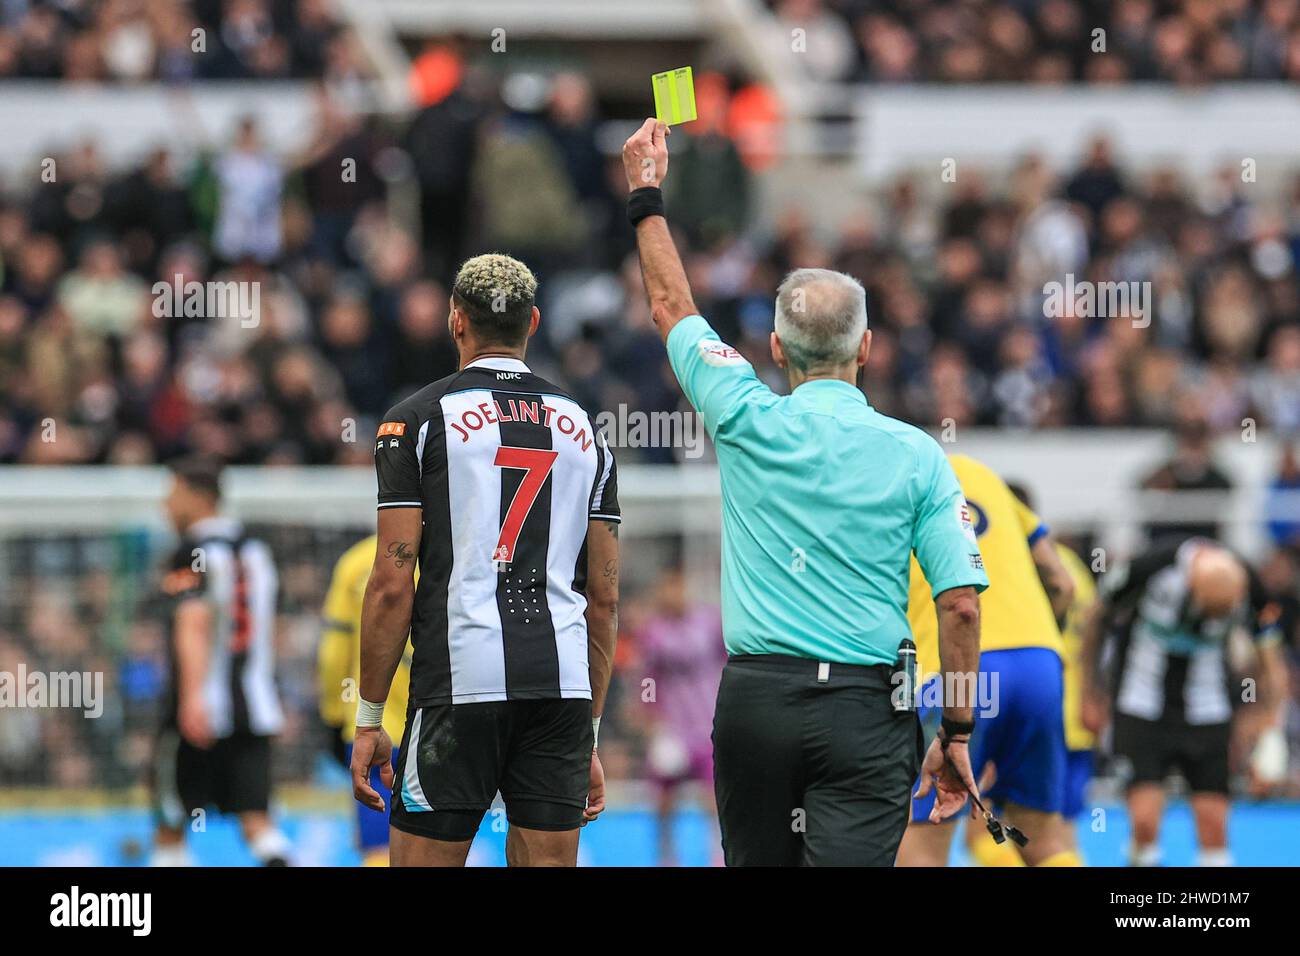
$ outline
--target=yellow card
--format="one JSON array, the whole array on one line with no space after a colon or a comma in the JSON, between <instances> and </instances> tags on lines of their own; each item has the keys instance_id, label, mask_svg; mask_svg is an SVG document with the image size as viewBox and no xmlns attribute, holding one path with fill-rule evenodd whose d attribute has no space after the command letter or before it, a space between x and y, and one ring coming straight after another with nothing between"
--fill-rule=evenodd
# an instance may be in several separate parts
<instances>
[{"instance_id":1,"label":"yellow card","mask_svg":"<svg viewBox=\"0 0 1300 956\"><path fill-rule=\"evenodd\" d=\"M655 74L652 77L656 116L660 121L672 125L691 121L697 119L697 114L693 84L692 68L687 66L677 69Z\"/></svg>"}]
</instances>

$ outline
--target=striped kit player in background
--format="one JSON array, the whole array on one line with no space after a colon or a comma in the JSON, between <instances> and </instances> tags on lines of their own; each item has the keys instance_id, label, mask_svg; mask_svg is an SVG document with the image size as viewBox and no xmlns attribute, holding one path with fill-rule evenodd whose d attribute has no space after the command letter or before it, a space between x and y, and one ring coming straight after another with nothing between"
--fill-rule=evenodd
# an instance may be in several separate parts
<instances>
[{"instance_id":1,"label":"striped kit player in background","mask_svg":"<svg viewBox=\"0 0 1300 956\"><path fill-rule=\"evenodd\" d=\"M272 824L268 811L271 787L271 741L282 729L284 719L274 680L274 633L278 580L269 546L247 535L238 521L220 515L221 468L218 462L196 457L175 462L165 510L181 538L162 582L169 618L169 687L152 777L156 824L153 865L190 865L185 829L197 828L198 812L209 806L239 817L241 832L251 852L264 865L287 865L290 841Z\"/></svg>"}]
</instances>

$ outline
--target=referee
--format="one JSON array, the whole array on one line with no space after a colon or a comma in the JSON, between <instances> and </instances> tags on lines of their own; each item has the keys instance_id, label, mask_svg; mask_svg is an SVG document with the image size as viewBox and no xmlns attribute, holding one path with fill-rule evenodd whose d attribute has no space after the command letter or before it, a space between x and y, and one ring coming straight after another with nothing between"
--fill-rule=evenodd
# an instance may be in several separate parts
<instances>
[{"instance_id":1,"label":"referee","mask_svg":"<svg viewBox=\"0 0 1300 956\"><path fill-rule=\"evenodd\" d=\"M938 788L935 818L953 815L975 788L968 751L973 700L945 699L942 728L921 764L921 729L903 694L893 694L901 641L910 637L906 613L910 555L914 552L935 594L944 686L963 687L952 675L978 673L980 592L988 583L960 487L938 444L921 431L876 412L855 384L870 347L864 291L855 279L828 270L804 269L790 273L777 291L772 357L788 374L792 394L778 397L759 380L750 364L700 317L668 228L659 187L667 168L666 125L650 119L624 145L623 158L645 287L675 375L716 446L720 466L723 516L722 601L726 663L714 719L715 783L724 854L728 865L892 865L908 820L911 785L921 770L923 789Z\"/></svg>"}]
</instances>

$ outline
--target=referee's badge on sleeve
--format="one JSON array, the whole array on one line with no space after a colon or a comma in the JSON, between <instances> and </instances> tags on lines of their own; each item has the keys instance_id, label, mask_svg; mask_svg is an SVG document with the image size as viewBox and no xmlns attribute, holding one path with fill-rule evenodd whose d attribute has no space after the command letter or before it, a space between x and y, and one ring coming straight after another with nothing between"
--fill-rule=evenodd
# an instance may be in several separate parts
<instances>
[{"instance_id":1,"label":"referee's badge on sleeve","mask_svg":"<svg viewBox=\"0 0 1300 956\"><path fill-rule=\"evenodd\" d=\"M704 363L714 366L727 366L747 364L745 359L738 350L720 341L708 340L702 340L697 344Z\"/></svg>"},{"instance_id":2,"label":"referee's badge on sleeve","mask_svg":"<svg viewBox=\"0 0 1300 956\"><path fill-rule=\"evenodd\" d=\"M971 507L962 496L955 501L957 518L962 531L973 546L977 543L974 522L972 516Z\"/></svg>"}]
</instances>

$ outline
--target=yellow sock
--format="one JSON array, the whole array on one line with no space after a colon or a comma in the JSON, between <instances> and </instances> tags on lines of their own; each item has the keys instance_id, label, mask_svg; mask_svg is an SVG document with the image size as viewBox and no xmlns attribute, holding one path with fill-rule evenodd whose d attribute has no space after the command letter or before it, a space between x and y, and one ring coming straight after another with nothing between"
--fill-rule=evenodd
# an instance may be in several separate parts
<instances>
[{"instance_id":1,"label":"yellow sock","mask_svg":"<svg viewBox=\"0 0 1300 956\"><path fill-rule=\"evenodd\" d=\"M982 829L968 846L971 857L977 865L984 867L1021 867L1025 866L1013 844L1009 841L998 845L988 832Z\"/></svg>"},{"instance_id":2,"label":"yellow sock","mask_svg":"<svg viewBox=\"0 0 1300 956\"><path fill-rule=\"evenodd\" d=\"M1041 867L1081 867L1085 865L1078 851L1073 850L1059 852L1038 864Z\"/></svg>"},{"instance_id":3,"label":"yellow sock","mask_svg":"<svg viewBox=\"0 0 1300 956\"><path fill-rule=\"evenodd\" d=\"M389 867L389 847L378 847L365 852L362 865L366 867Z\"/></svg>"}]
</instances>

